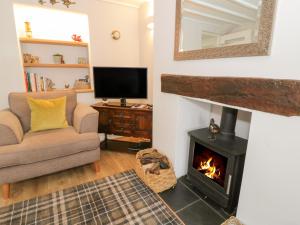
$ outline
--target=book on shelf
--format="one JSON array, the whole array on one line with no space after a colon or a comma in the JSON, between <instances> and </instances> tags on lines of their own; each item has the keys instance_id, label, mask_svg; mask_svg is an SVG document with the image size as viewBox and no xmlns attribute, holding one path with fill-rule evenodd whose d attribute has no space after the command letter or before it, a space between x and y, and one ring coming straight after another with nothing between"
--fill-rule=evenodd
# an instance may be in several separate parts
<instances>
[{"instance_id":1,"label":"book on shelf","mask_svg":"<svg viewBox=\"0 0 300 225\"><path fill-rule=\"evenodd\" d=\"M25 72L24 75L26 91L29 92L40 92L45 91L45 81L44 77L39 75L35 73L33 73Z\"/></svg>"}]
</instances>

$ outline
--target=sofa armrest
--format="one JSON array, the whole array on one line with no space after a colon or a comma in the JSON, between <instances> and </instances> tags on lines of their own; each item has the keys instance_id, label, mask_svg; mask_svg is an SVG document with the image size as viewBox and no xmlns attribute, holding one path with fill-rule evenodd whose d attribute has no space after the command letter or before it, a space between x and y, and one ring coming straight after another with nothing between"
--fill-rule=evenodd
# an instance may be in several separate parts
<instances>
[{"instance_id":1,"label":"sofa armrest","mask_svg":"<svg viewBox=\"0 0 300 225\"><path fill-rule=\"evenodd\" d=\"M18 118L11 112L7 110L2 110L4 111L0 111L0 146L19 144L22 142L24 133L20 122Z\"/></svg>"},{"instance_id":2,"label":"sofa armrest","mask_svg":"<svg viewBox=\"0 0 300 225\"><path fill-rule=\"evenodd\" d=\"M99 112L95 110L91 107L83 104L78 104L75 109L74 114L74 118L73 125L77 132L79 133L83 133L94 132L98 133L98 126Z\"/></svg>"}]
</instances>

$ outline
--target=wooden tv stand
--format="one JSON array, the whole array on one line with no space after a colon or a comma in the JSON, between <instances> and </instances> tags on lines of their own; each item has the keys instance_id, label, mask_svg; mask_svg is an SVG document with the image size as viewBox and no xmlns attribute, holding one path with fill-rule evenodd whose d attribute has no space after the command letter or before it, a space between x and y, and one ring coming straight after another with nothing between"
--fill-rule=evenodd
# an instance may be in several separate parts
<instances>
[{"instance_id":1,"label":"wooden tv stand","mask_svg":"<svg viewBox=\"0 0 300 225\"><path fill-rule=\"evenodd\" d=\"M137 108L133 108L126 106L127 107L122 107L118 105L111 105L111 103L107 105L103 103L97 103L91 106L99 112L99 133L104 133L105 135L104 147L107 148L107 135L111 134L130 137L136 137L140 138L149 139L150 147L152 142L152 109Z\"/></svg>"}]
</instances>

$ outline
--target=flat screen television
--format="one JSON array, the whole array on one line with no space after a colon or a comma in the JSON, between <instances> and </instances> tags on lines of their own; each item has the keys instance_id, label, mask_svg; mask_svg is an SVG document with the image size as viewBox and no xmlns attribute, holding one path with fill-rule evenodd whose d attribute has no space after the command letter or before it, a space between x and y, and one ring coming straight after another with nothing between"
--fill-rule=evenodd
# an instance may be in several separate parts
<instances>
[{"instance_id":1,"label":"flat screen television","mask_svg":"<svg viewBox=\"0 0 300 225\"><path fill-rule=\"evenodd\" d=\"M114 67L93 67L94 78L94 82L95 98L114 99L121 99L121 105L126 105L126 99L147 99L147 68L136 68Z\"/></svg>"}]
</instances>

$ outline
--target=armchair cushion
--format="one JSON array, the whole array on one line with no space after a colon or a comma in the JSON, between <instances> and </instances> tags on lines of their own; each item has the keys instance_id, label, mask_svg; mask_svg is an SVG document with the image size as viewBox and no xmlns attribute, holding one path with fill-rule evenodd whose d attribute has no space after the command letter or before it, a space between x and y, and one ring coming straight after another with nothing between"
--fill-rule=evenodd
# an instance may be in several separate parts
<instances>
[{"instance_id":1,"label":"armchair cushion","mask_svg":"<svg viewBox=\"0 0 300 225\"><path fill-rule=\"evenodd\" d=\"M18 144L22 142L23 136L23 130L20 122L18 119L12 112L8 111L0 111L0 146L11 145Z\"/></svg>"},{"instance_id":2,"label":"armchair cushion","mask_svg":"<svg viewBox=\"0 0 300 225\"><path fill-rule=\"evenodd\" d=\"M28 133L24 135L24 138L21 144L12 145L4 146L0 147L0 168L3 168L12 166L25 165L59 158L76 154L83 152L95 150L99 148L100 142L98 134L94 133L78 134L72 126L67 128L54 130L49 130L45 131Z\"/></svg>"},{"instance_id":3,"label":"armchair cushion","mask_svg":"<svg viewBox=\"0 0 300 225\"><path fill-rule=\"evenodd\" d=\"M62 97L54 99L34 99L29 97L28 100L29 105L31 110L31 131L35 132L37 131L48 130L53 129L64 128L68 127L68 123L66 119L66 97Z\"/></svg>"},{"instance_id":4,"label":"armchair cushion","mask_svg":"<svg viewBox=\"0 0 300 225\"><path fill-rule=\"evenodd\" d=\"M95 110L91 107L83 104L78 104L75 109L74 114L74 118L73 125L77 132L80 133L86 133L91 132L98 133L98 124L99 112Z\"/></svg>"}]
</instances>

